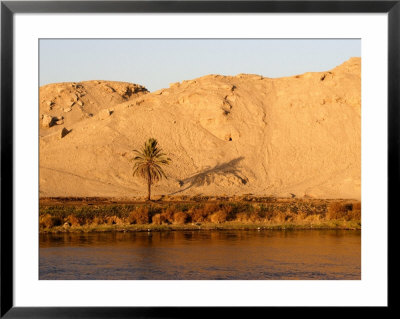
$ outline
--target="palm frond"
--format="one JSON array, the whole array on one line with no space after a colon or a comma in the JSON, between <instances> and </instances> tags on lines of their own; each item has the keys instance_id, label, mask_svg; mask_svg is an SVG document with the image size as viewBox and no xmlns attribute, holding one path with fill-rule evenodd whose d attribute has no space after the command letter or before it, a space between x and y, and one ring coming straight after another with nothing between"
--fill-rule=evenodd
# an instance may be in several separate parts
<instances>
[{"instance_id":1,"label":"palm frond","mask_svg":"<svg viewBox=\"0 0 400 319\"><path fill-rule=\"evenodd\" d=\"M164 153L163 153L161 148L158 148L158 143L156 139L150 137L145 143L141 150L132 150L137 155L130 161L134 162L133 169L133 176L139 176L152 184L156 183L163 178L167 179L167 177L161 166L164 165L168 165L172 160Z\"/></svg>"}]
</instances>

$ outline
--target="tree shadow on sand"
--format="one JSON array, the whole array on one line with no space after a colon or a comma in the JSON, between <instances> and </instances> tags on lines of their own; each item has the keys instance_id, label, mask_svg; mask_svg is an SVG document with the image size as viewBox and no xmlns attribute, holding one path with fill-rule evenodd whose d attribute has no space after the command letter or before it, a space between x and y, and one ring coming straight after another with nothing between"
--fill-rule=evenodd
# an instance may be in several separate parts
<instances>
[{"instance_id":1,"label":"tree shadow on sand","mask_svg":"<svg viewBox=\"0 0 400 319\"><path fill-rule=\"evenodd\" d=\"M237 178L243 185L247 184L248 178L242 174L238 167L239 162L245 158L243 157L239 157L237 158L225 163L219 164L213 167L208 167L201 172L194 175L183 180L178 180L180 187L186 187L175 192L168 194L173 195L187 190L191 188L200 186L209 185L214 182L215 176L233 176Z\"/></svg>"}]
</instances>

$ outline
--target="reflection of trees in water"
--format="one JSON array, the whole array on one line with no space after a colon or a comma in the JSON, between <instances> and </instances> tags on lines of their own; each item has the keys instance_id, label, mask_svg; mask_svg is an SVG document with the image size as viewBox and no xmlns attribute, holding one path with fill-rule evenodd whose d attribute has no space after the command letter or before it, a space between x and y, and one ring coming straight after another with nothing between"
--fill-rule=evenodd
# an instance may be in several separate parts
<instances>
[{"instance_id":1,"label":"reflection of trees in water","mask_svg":"<svg viewBox=\"0 0 400 319\"><path fill-rule=\"evenodd\" d=\"M196 231L136 232L129 233L51 234L40 234L40 246L56 248L40 250L39 279L108 279L127 280L150 279L156 280L169 279L207 279L211 280L226 279L360 279L361 243L361 231L315 230L311 231L237 230L211 231L200 230Z\"/></svg>"},{"instance_id":2,"label":"reflection of trees in water","mask_svg":"<svg viewBox=\"0 0 400 319\"><path fill-rule=\"evenodd\" d=\"M315 230L311 232L308 230L284 231L250 231L230 230L219 231L205 230L196 230L192 231L164 231L158 232L154 231L144 232L119 232L87 233L83 234L77 233L45 233L39 235L40 247L49 247L66 246L71 247L78 246L97 247L115 245L134 249L135 248L164 247L173 245L177 243L186 243L198 241L205 245L212 244L213 240L219 241L224 240L228 241L235 240L244 240L253 238L255 232L259 238L306 238L308 237L326 239L327 238L339 239L343 236L349 237L350 236L359 237L358 231L353 233L343 230Z\"/></svg>"}]
</instances>

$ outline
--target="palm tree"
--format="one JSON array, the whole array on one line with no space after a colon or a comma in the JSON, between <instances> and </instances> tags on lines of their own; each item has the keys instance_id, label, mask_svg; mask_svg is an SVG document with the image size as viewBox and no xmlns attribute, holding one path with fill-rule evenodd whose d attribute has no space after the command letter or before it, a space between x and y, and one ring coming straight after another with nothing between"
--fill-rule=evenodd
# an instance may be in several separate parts
<instances>
[{"instance_id":1,"label":"palm tree","mask_svg":"<svg viewBox=\"0 0 400 319\"><path fill-rule=\"evenodd\" d=\"M151 186L159 181L164 177L167 178L161 166L170 164L171 159L167 157L166 158L166 154L162 153L162 149L158 148L157 145L158 143L156 139L150 137L145 143L141 151L135 150L133 151L138 155L133 158L134 165L133 168L133 176L138 175L147 181L148 189L148 200L152 199L151 198Z\"/></svg>"}]
</instances>

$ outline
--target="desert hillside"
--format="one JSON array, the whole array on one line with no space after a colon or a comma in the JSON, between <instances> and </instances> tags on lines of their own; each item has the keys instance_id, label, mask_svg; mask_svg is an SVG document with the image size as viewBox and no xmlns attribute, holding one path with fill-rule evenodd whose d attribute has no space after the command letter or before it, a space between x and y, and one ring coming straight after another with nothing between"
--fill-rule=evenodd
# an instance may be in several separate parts
<instances>
[{"instance_id":1,"label":"desert hillside","mask_svg":"<svg viewBox=\"0 0 400 319\"><path fill-rule=\"evenodd\" d=\"M74 83L49 84L40 88L40 196L94 196L137 197L146 195L146 188L140 179L132 177L132 150L140 148L149 137L155 137L173 162L164 170L169 178L152 187L154 194L175 195L239 195L248 194L285 197L344 198L361 199L361 58L353 58L327 72L307 73L291 77L273 79L251 74L240 74L236 76L209 75L195 79L172 84L169 88L150 93L142 86L123 82L94 81Z\"/></svg>"},{"instance_id":2,"label":"desert hillside","mask_svg":"<svg viewBox=\"0 0 400 319\"><path fill-rule=\"evenodd\" d=\"M59 125L63 125L68 127L83 119L91 117L104 108L109 108L146 93L148 93L147 89L142 86L135 84L123 82L103 81L87 81L78 83L58 83L45 85L40 88L40 98L39 111L41 123L40 136L47 135L60 129Z\"/></svg>"}]
</instances>

